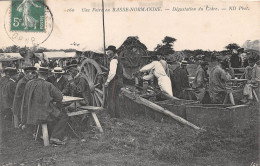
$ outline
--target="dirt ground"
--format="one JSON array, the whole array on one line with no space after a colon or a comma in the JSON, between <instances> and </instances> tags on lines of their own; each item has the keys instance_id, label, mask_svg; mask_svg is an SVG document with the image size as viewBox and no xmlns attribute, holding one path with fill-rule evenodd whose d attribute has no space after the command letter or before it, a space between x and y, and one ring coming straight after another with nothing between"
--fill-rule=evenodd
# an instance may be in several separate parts
<instances>
[{"instance_id":1,"label":"dirt ground","mask_svg":"<svg viewBox=\"0 0 260 166\"><path fill-rule=\"evenodd\" d=\"M206 132L198 132L180 125L174 125L162 122L158 122L148 117L141 117L129 119L122 119L110 118L108 114L104 111L98 115L104 130L104 134L100 134L95 127L88 127L82 134L86 141L84 142L74 136L70 132L69 137L66 145L54 147L56 146L43 147L42 140L34 141L32 135L29 131L23 131L20 129L14 129L11 125L11 121L1 120L1 126L0 130L1 145L0 164L6 166L30 165L45 166L59 165L63 166L92 165L101 166L105 165L118 166L126 165L143 166L149 166L153 165L160 166L176 165L181 166L193 165L204 166L227 166L250 166L251 162L259 164L259 121L259 109L256 107L251 107L250 111L252 112L251 125L250 129L243 131L220 131L208 128Z\"/></svg>"}]
</instances>

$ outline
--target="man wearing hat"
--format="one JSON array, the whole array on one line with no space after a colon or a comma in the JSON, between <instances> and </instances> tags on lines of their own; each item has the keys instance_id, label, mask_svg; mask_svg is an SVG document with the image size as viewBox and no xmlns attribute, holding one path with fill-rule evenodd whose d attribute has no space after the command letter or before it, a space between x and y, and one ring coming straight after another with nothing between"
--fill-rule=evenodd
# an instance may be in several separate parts
<instances>
[{"instance_id":1,"label":"man wearing hat","mask_svg":"<svg viewBox=\"0 0 260 166\"><path fill-rule=\"evenodd\" d=\"M61 104L63 97L61 91L52 84L46 81L49 73L49 69L41 67L38 70L38 79L33 79L26 84L22 104L22 108L21 115L23 124L34 125L41 123L47 123L49 132L51 133L50 138L50 142L56 144L65 144L62 140L64 137L64 133L66 128L66 124L68 119L66 112L62 112L60 108L56 106Z\"/></svg>"},{"instance_id":2,"label":"man wearing hat","mask_svg":"<svg viewBox=\"0 0 260 166\"><path fill-rule=\"evenodd\" d=\"M173 95L177 97L178 98L185 98L184 91L185 88L189 88L191 86L189 85L188 72L186 66L188 65L187 61L183 61L185 60L181 61L180 66L179 66L173 70L170 71L170 75L172 86Z\"/></svg>"},{"instance_id":3,"label":"man wearing hat","mask_svg":"<svg viewBox=\"0 0 260 166\"><path fill-rule=\"evenodd\" d=\"M71 79L67 85L63 90L62 93L65 95L77 97L84 98L84 100L82 101L76 102L76 106L84 106L89 105L90 94L90 90L89 85L86 79L80 74L76 63L73 63L67 66L67 71L70 75L72 79ZM71 105L66 108L70 109L74 109L75 107L73 102Z\"/></svg>"},{"instance_id":4,"label":"man wearing hat","mask_svg":"<svg viewBox=\"0 0 260 166\"><path fill-rule=\"evenodd\" d=\"M209 94L211 98L212 103L218 104L222 104L225 98L225 96L227 93L227 88L226 90L227 82L231 80L231 76L227 71L226 73L225 69L230 67L227 61L222 61L221 60L220 65L217 65L211 69L209 76Z\"/></svg>"},{"instance_id":5,"label":"man wearing hat","mask_svg":"<svg viewBox=\"0 0 260 166\"><path fill-rule=\"evenodd\" d=\"M18 127L17 121L18 123L21 113L20 115L21 110L21 106L24 93L25 87L28 81L36 78L37 76L36 69L38 68L34 67L26 67L22 70L24 70L24 77L18 81L18 83L15 92L13 104L14 124L16 128L17 127Z\"/></svg>"},{"instance_id":6,"label":"man wearing hat","mask_svg":"<svg viewBox=\"0 0 260 166\"><path fill-rule=\"evenodd\" d=\"M106 49L106 55L107 53L108 57L110 60L109 72L108 77L105 83L105 87L108 87L108 94L107 98L108 110L111 116L114 117L118 117L120 116L119 103L119 97L120 91L123 86L123 69L120 60L118 59L118 55L116 52L116 47L111 45Z\"/></svg>"},{"instance_id":7,"label":"man wearing hat","mask_svg":"<svg viewBox=\"0 0 260 166\"><path fill-rule=\"evenodd\" d=\"M0 113L2 113L4 104L3 105L2 92L2 86L6 84L6 83L9 79L9 77L8 70L3 70L4 76L0 78Z\"/></svg>"},{"instance_id":8,"label":"man wearing hat","mask_svg":"<svg viewBox=\"0 0 260 166\"><path fill-rule=\"evenodd\" d=\"M18 74L16 68L8 67L6 68L5 69L5 73L6 73L8 78L6 82L1 86L1 90L2 110L5 117L10 120L12 119L12 109L15 92L15 89L17 84Z\"/></svg>"},{"instance_id":9,"label":"man wearing hat","mask_svg":"<svg viewBox=\"0 0 260 166\"><path fill-rule=\"evenodd\" d=\"M52 72L54 75L48 78L48 79L46 80L50 82L62 92L68 84L69 83L68 79L64 77L65 71L60 67L55 67L52 71Z\"/></svg>"},{"instance_id":10,"label":"man wearing hat","mask_svg":"<svg viewBox=\"0 0 260 166\"><path fill-rule=\"evenodd\" d=\"M208 81L207 71L208 69L208 62L204 61L202 61L197 69L196 73L195 78L193 81L192 87L194 88L195 95L198 101L202 102L203 99L206 91L206 85Z\"/></svg>"}]
</instances>

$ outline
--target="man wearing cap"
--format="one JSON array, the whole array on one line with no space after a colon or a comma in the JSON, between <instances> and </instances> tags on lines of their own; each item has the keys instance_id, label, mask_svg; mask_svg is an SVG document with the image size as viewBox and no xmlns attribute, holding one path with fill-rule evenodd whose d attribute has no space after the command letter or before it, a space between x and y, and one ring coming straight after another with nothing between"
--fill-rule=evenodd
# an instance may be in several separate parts
<instances>
[{"instance_id":1,"label":"man wearing cap","mask_svg":"<svg viewBox=\"0 0 260 166\"><path fill-rule=\"evenodd\" d=\"M17 84L18 74L16 68L8 67L4 70L7 71L8 79L5 83L1 88L1 96L2 103L0 104L3 104L2 108L4 112L3 112L5 117L10 120L12 119L12 109L15 92L15 89Z\"/></svg>"},{"instance_id":2,"label":"man wearing cap","mask_svg":"<svg viewBox=\"0 0 260 166\"><path fill-rule=\"evenodd\" d=\"M206 85L208 81L207 72L208 67L208 63L205 61L203 61L203 63L202 61L197 69L194 81L193 82L192 87L194 88L194 92L196 97L198 101L202 102L203 99L206 91Z\"/></svg>"},{"instance_id":3,"label":"man wearing cap","mask_svg":"<svg viewBox=\"0 0 260 166\"><path fill-rule=\"evenodd\" d=\"M48 77L49 69L41 67L38 70L38 78L30 80L26 85L23 98L22 105L22 112L21 110L22 118L22 123L30 125L35 125L41 123L48 123L48 129L51 134L50 138L50 142L56 144L63 144L64 132L66 128L66 124L68 119L66 112L62 112L56 105L61 104L63 97L61 91L52 84L46 81Z\"/></svg>"},{"instance_id":4,"label":"man wearing cap","mask_svg":"<svg viewBox=\"0 0 260 166\"><path fill-rule=\"evenodd\" d=\"M65 71L60 67L55 67L52 71L52 72L54 75L48 78L47 81L51 82L54 86L58 88L62 93L63 91L68 84L69 83L68 79L64 77L64 75Z\"/></svg>"},{"instance_id":5,"label":"man wearing cap","mask_svg":"<svg viewBox=\"0 0 260 166\"><path fill-rule=\"evenodd\" d=\"M74 63L67 66L67 70L70 75L72 78L67 85L63 90L62 93L65 95L77 97L84 98L84 100L82 101L76 102L76 106L84 106L89 105L90 93L90 89L87 80L80 74L78 69L77 68L77 64ZM74 103L71 104L71 105L67 107L67 108L71 110L75 108Z\"/></svg>"},{"instance_id":6,"label":"man wearing cap","mask_svg":"<svg viewBox=\"0 0 260 166\"><path fill-rule=\"evenodd\" d=\"M211 98L212 103L218 104L222 104L224 100L227 93L227 88L226 88L228 80L229 82L231 78L230 74L225 71L226 68L229 68L229 65L227 61L222 61L221 60L220 65L217 65L211 69L209 76L209 94Z\"/></svg>"},{"instance_id":7,"label":"man wearing cap","mask_svg":"<svg viewBox=\"0 0 260 166\"><path fill-rule=\"evenodd\" d=\"M109 72L108 77L105 83L105 87L108 87L108 94L107 98L108 110L111 116L114 117L118 117L120 116L119 103L119 97L120 91L123 86L123 69L120 60L118 59L118 55L116 52L116 47L111 45L106 49L106 55L107 53L108 57L110 60Z\"/></svg>"},{"instance_id":8,"label":"man wearing cap","mask_svg":"<svg viewBox=\"0 0 260 166\"><path fill-rule=\"evenodd\" d=\"M172 83L173 95L179 98L185 98L184 93L184 88L188 88L190 87L189 82L188 76L188 72L186 67L188 63L186 63L188 62L183 60L182 62L181 60L180 66L179 66L173 70L170 71L170 75Z\"/></svg>"},{"instance_id":9,"label":"man wearing cap","mask_svg":"<svg viewBox=\"0 0 260 166\"><path fill-rule=\"evenodd\" d=\"M20 113L21 111L21 106L24 93L25 87L28 81L36 78L37 74L36 73L36 67L26 67L22 70L24 70L24 77L18 81L18 83L15 92L13 104L13 111L15 122L15 127L18 127L16 121L18 121L21 115Z\"/></svg>"}]
</instances>

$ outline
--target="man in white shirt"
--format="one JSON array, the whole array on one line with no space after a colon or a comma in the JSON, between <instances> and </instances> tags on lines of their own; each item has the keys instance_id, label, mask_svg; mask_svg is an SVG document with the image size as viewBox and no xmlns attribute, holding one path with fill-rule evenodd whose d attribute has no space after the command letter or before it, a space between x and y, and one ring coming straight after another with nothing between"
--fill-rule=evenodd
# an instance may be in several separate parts
<instances>
[{"instance_id":1,"label":"man in white shirt","mask_svg":"<svg viewBox=\"0 0 260 166\"><path fill-rule=\"evenodd\" d=\"M120 116L119 103L119 95L120 91L123 86L123 71L122 66L118 58L118 56L116 52L116 47L111 45L106 49L106 54L107 54L110 60L109 72L108 77L105 83L105 87L108 87L108 93L107 100L108 110L109 114L113 117L118 117Z\"/></svg>"},{"instance_id":2,"label":"man in white shirt","mask_svg":"<svg viewBox=\"0 0 260 166\"><path fill-rule=\"evenodd\" d=\"M150 74L148 76L144 76L143 79L145 80L149 80L151 78L151 74L153 74L158 80L158 84L160 88L160 90L170 95L171 96L173 96L172 91L171 81L169 77L167 75L164 68L162 63L159 61L154 61L151 63L146 65L140 69L140 72L145 72L150 71Z\"/></svg>"}]
</instances>

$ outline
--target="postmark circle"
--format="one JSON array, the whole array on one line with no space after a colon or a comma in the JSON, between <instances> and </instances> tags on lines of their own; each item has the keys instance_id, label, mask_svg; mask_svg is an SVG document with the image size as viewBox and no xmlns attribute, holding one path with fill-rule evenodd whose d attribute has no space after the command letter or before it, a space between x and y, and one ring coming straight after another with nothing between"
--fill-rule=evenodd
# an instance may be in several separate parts
<instances>
[{"instance_id":1,"label":"postmark circle","mask_svg":"<svg viewBox=\"0 0 260 166\"><path fill-rule=\"evenodd\" d=\"M10 7L6 10L4 23L4 27L6 32L8 36L14 43L14 44L22 47L26 46L29 47L33 46L37 46L45 42L50 36L52 34L54 22L53 15L49 7L46 5L45 0L34 1L28 0L16 1L18 0L12 0Z\"/></svg>"}]
</instances>

